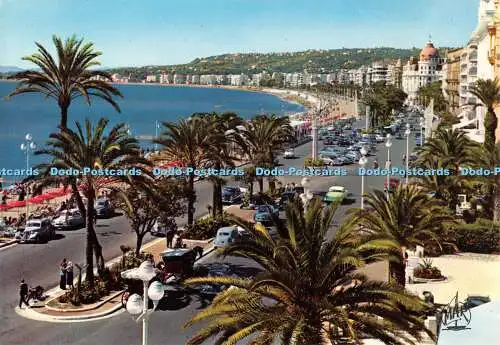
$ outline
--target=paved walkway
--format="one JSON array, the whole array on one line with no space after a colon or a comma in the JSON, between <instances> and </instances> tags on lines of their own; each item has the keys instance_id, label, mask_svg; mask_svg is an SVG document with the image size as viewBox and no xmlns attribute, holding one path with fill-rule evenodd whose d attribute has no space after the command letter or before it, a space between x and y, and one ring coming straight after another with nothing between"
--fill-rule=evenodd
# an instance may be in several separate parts
<instances>
[{"instance_id":1,"label":"paved walkway","mask_svg":"<svg viewBox=\"0 0 500 345\"><path fill-rule=\"evenodd\" d=\"M455 255L446 255L433 259L433 265L439 268L444 276L448 278L446 281L421 284L407 284L407 289L420 294L424 291L429 291L433 293L435 298L435 303L449 303L458 290L460 300L464 299L469 295L484 295L488 296L492 299L500 299L500 255L486 255L466 253Z\"/></svg>"}]
</instances>

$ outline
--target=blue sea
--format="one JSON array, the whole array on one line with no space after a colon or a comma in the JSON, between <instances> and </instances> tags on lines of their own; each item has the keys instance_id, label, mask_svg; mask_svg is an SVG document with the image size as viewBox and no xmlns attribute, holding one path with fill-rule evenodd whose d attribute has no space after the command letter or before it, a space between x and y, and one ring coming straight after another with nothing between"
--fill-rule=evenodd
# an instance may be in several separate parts
<instances>
[{"instance_id":1,"label":"blue sea","mask_svg":"<svg viewBox=\"0 0 500 345\"><path fill-rule=\"evenodd\" d=\"M117 85L125 98L117 100L121 108L121 113L116 112L112 106L98 99L94 99L90 107L80 99L75 100L70 107L68 124L72 128L75 121L82 121L86 118L96 121L100 116L110 119L110 125L122 122L129 124L133 136L155 136L155 121L175 121L189 117L193 112L234 111L247 120L260 113L274 113L279 115L303 111L303 106L288 103L275 96L262 93L218 88L168 87L153 85ZM0 168L21 169L26 167L25 153L19 149L26 133L30 133L38 147L43 146L50 134L56 131L60 120L59 109L54 99L47 99L37 94L29 94L19 95L9 100L2 99L17 86L14 82L0 82ZM30 165L37 164L47 159L40 156L30 157ZM152 146L151 142L142 142L142 146Z\"/></svg>"}]
</instances>

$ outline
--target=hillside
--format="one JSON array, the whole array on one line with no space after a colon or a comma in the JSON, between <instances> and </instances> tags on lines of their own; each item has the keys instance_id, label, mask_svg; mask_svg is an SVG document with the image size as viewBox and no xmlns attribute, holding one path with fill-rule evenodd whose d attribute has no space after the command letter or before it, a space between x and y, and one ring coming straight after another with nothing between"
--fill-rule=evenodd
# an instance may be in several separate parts
<instances>
[{"instance_id":1,"label":"hillside","mask_svg":"<svg viewBox=\"0 0 500 345\"><path fill-rule=\"evenodd\" d=\"M348 69L357 68L363 65L367 65L379 60L396 60L400 58L404 64L410 56L418 56L420 48L405 49L389 48L310 50L301 52L281 53L265 53L226 54L195 59L189 63L178 65L150 66L126 68L115 68L110 71L126 75L131 74L133 79L143 78L146 73L173 72L184 74L235 74L244 73L249 74L258 73L264 70L271 72L294 72L306 70L312 73L326 73L335 71L342 68ZM441 47L442 55L445 49Z\"/></svg>"}]
</instances>

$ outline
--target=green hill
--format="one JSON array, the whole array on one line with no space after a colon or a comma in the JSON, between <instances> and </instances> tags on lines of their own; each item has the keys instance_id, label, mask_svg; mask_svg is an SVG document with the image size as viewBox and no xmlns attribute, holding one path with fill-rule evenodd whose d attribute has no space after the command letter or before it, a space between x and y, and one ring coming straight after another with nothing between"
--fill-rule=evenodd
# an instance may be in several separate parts
<instances>
[{"instance_id":1,"label":"green hill","mask_svg":"<svg viewBox=\"0 0 500 345\"><path fill-rule=\"evenodd\" d=\"M123 68L115 68L110 71L126 75L131 74L133 79L142 79L146 73L174 72L182 74L236 74L243 73L247 74L258 73L264 70L271 72L300 72L306 70L311 73L330 73L342 68L347 69L357 68L363 65L368 65L376 61L401 59L404 64L412 56L418 56L421 48L403 49L380 47L382 48L373 48L318 50L309 50L300 52L280 53L264 53L226 54L195 59L189 63L177 65L151 66ZM441 48L443 56L445 48Z\"/></svg>"}]
</instances>

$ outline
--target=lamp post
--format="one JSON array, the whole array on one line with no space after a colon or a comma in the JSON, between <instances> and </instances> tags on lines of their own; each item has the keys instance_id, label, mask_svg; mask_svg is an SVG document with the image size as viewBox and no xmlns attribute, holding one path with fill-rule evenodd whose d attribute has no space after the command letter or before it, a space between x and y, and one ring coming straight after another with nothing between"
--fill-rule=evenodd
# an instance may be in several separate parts
<instances>
[{"instance_id":1,"label":"lamp post","mask_svg":"<svg viewBox=\"0 0 500 345\"><path fill-rule=\"evenodd\" d=\"M363 167L364 167L367 162L367 157L366 159L367 151L365 147L362 147L360 150L361 155L362 155L359 161L360 166ZM364 209L364 178L365 180L364 172L361 176L361 209Z\"/></svg>"},{"instance_id":2,"label":"lamp post","mask_svg":"<svg viewBox=\"0 0 500 345\"><path fill-rule=\"evenodd\" d=\"M425 122L424 118L422 117L421 116L419 124L420 126L420 146L423 146L424 142L423 134L423 130Z\"/></svg>"},{"instance_id":3,"label":"lamp post","mask_svg":"<svg viewBox=\"0 0 500 345\"><path fill-rule=\"evenodd\" d=\"M142 345L148 345L148 327L149 315L155 310L165 291L163 284L157 281L152 282L148 289L149 281L156 276L156 271L153 265L150 261L144 261L139 267L122 272L121 273L122 278L139 280L143 281L143 297L137 294L132 294L128 299L126 305L127 311L132 315L139 315L135 322L142 321ZM148 303L150 298L153 301L154 307L152 311L148 311Z\"/></svg>"},{"instance_id":4,"label":"lamp post","mask_svg":"<svg viewBox=\"0 0 500 345\"><path fill-rule=\"evenodd\" d=\"M312 115L312 132L311 130L312 138L312 158L315 159L317 158L317 151L318 147L317 138L317 125L316 110L313 110Z\"/></svg>"},{"instance_id":5,"label":"lamp post","mask_svg":"<svg viewBox=\"0 0 500 345\"><path fill-rule=\"evenodd\" d=\"M155 121L155 138L158 138L159 134L159 130L160 126L159 122L156 119ZM155 152L158 151L158 144L156 143L155 142L154 147Z\"/></svg>"},{"instance_id":6,"label":"lamp post","mask_svg":"<svg viewBox=\"0 0 500 345\"><path fill-rule=\"evenodd\" d=\"M390 155L390 148L392 145L392 136L391 134L387 134L386 139L387 139L385 145L387 148L387 160L385 168L388 170L387 173L386 184L387 200L389 200L390 177L390 170L391 166Z\"/></svg>"},{"instance_id":7,"label":"lamp post","mask_svg":"<svg viewBox=\"0 0 500 345\"><path fill-rule=\"evenodd\" d=\"M29 160L30 150L31 152L36 149L36 144L34 143L32 135L28 133L28 134L25 135L25 141L20 145L20 149L25 152L26 158L26 174L28 174L29 166ZM26 221L28 220L29 214L29 191L27 187L26 189Z\"/></svg>"},{"instance_id":8,"label":"lamp post","mask_svg":"<svg viewBox=\"0 0 500 345\"><path fill-rule=\"evenodd\" d=\"M411 132L409 123L407 123L406 126L405 137L406 135L406 156L405 154L406 159L405 163L406 167L406 173L405 171L406 178L405 183L408 184L408 178L409 160L409 139Z\"/></svg>"}]
</instances>

